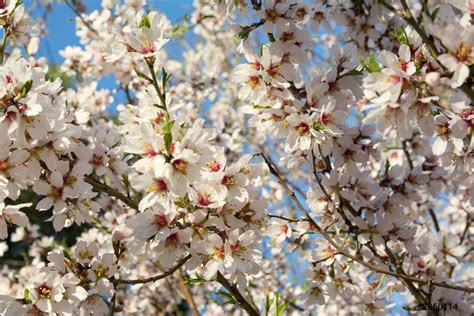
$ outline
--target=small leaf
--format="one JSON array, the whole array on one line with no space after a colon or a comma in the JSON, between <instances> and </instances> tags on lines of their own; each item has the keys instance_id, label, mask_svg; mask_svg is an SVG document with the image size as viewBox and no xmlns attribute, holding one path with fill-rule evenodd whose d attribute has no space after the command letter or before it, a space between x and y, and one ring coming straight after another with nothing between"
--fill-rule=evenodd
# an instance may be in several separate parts
<instances>
[{"instance_id":1,"label":"small leaf","mask_svg":"<svg viewBox=\"0 0 474 316\"><path fill-rule=\"evenodd\" d=\"M254 104L253 107L255 109L269 109L273 107L270 106L262 105Z\"/></svg>"},{"instance_id":2,"label":"small leaf","mask_svg":"<svg viewBox=\"0 0 474 316\"><path fill-rule=\"evenodd\" d=\"M400 44L410 45L409 44L409 42L407 34L406 34L404 26L400 26L402 27L396 28L394 32L396 37Z\"/></svg>"},{"instance_id":3,"label":"small leaf","mask_svg":"<svg viewBox=\"0 0 474 316\"><path fill-rule=\"evenodd\" d=\"M145 15L140 22L139 27L140 28L147 27L145 28L150 28L151 26L150 21L148 15Z\"/></svg>"},{"instance_id":4,"label":"small leaf","mask_svg":"<svg viewBox=\"0 0 474 316\"><path fill-rule=\"evenodd\" d=\"M380 72L381 70L381 69L375 58L374 54L372 53L371 53L368 60L367 61L363 59L362 60L361 62L364 67L367 71L371 73Z\"/></svg>"},{"instance_id":5,"label":"small leaf","mask_svg":"<svg viewBox=\"0 0 474 316\"><path fill-rule=\"evenodd\" d=\"M184 283L187 285L199 284L200 283L205 282L205 280L201 278L197 277L199 278L186 278Z\"/></svg>"},{"instance_id":6,"label":"small leaf","mask_svg":"<svg viewBox=\"0 0 474 316\"><path fill-rule=\"evenodd\" d=\"M236 301L234 297L229 293L225 291L220 290L215 293L224 299L224 304L236 304Z\"/></svg>"},{"instance_id":7,"label":"small leaf","mask_svg":"<svg viewBox=\"0 0 474 316\"><path fill-rule=\"evenodd\" d=\"M441 113L439 109L431 109L431 115L434 116L440 115Z\"/></svg>"},{"instance_id":8,"label":"small leaf","mask_svg":"<svg viewBox=\"0 0 474 316\"><path fill-rule=\"evenodd\" d=\"M385 178L388 178L388 174L390 167L390 162L387 158L386 161L384 174Z\"/></svg>"},{"instance_id":9,"label":"small leaf","mask_svg":"<svg viewBox=\"0 0 474 316\"><path fill-rule=\"evenodd\" d=\"M28 300L29 298L29 290L25 288L23 294L23 296L24 300Z\"/></svg>"},{"instance_id":10,"label":"small leaf","mask_svg":"<svg viewBox=\"0 0 474 316\"><path fill-rule=\"evenodd\" d=\"M437 16L439 12L441 7L439 7L435 9L431 15L431 19L434 21L435 21Z\"/></svg>"},{"instance_id":11,"label":"small leaf","mask_svg":"<svg viewBox=\"0 0 474 316\"><path fill-rule=\"evenodd\" d=\"M276 311L276 315L279 316L281 316L287 307L288 303L285 301L283 304L279 305L277 305Z\"/></svg>"},{"instance_id":12,"label":"small leaf","mask_svg":"<svg viewBox=\"0 0 474 316\"><path fill-rule=\"evenodd\" d=\"M265 301L265 313L267 316L269 312L272 304L273 300L270 300L270 297L267 293Z\"/></svg>"},{"instance_id":13,"label":"small leaf","mask_svg":"<svg viewBox=\"0 0 474 316\"><path fill-rule=\"evenodd\" d=\"M313 122L312 127L314 130L319 131L324 131L326 129L324 125L319 122Z\"/></svg>"},{"instance_id":14,"label":"small leaf","mask_svg":"<svg viewBox=\"0 0 474 316\"><path fill-rule=\"evenodd\" d=\"M134 68L135 73L136 71L137 76L150 82L152 82L152 79L150 78L135 67Z\"/></svg>"},{"instance_id":15,"label":"small leaf","mask_svg":"<svg viewBox=\"0 0 474 316\"><path fill-rule=\"evenodd\" d=\"M174 120L167 120L164 125L163 130L165 145L165 147L168 153L170 153L171 149L172 139L172 135L171 130L174 124Z\"/></svg>"},{"instance_id":16,"label":"small leaf","mask_svg":"<svg viewBox=\"0 0 474 316\"><path fill-rule=\"evenodd\" d=\"M385 280L386 276L385 274L383 275L382 276L379 282L379 283L375 289L376 290L380 289L380 288Z\"/></svg>"},{"instance_id":17,"label":"small leaf","mask_svg":"<svg viewBox=\"0 0 474 316\"><path fill-rule=\"evenodd\" d=\"M339 79L343 78L347 76L353 76L362 75L363 73L361 69L357 69L360 67L358 65L357 67L340 75L339 78Z\"/></svg>"},{"instance_id":18,"label":"small leaf","mask_svg":"<svg viewBox=\"0 0 474 316\"><path fill-rule=\"evenodd\" d=\"M169 80L171 77L172 76L168 74L164 68L163 66L162 68L162 83L163 89L165 89Z\"/></svg>"},{"instance_id":19,"label":"small leaf","mask_svg":"<svg viewBox=\"0 0 474 316\"><path fill-rule=\"evenodd\" d=\"M26 96L31 89L33 82L31 79L27 81L26 81L22 88L20 93L20 97L22 97Z\"/></svg>"},{"instance_id":20,"label":"small leaf","mask_svg":"<svg viewBox=\"0 0 474 316\"><path fill-rule=\"evenodd\" d=\"M48 70L48 71L45 76L45 79L52 82L59 78L61 80L62 90L63 90L67 89L73 85L72 78L68 76L65 72L59 70L59 66L55 64L51 64Z\"/></svg>"}]
</instances>

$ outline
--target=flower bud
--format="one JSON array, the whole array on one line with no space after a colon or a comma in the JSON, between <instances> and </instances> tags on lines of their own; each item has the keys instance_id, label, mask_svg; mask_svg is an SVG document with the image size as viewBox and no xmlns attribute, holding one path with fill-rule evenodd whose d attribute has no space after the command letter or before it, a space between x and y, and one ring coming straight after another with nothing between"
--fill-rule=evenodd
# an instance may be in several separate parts
<instances>
[{"instance_id":1,"label":"flower bud","mask_svg":"<svg viewBox=\"0 0 474 316\"><path fill-rule=\"evenodd\" d=\"M430 86L435 86L439 84L440 77L440 73L438 72L431 72L426 74L425 79L426 83Z\"/></svg>"}]
</instances>

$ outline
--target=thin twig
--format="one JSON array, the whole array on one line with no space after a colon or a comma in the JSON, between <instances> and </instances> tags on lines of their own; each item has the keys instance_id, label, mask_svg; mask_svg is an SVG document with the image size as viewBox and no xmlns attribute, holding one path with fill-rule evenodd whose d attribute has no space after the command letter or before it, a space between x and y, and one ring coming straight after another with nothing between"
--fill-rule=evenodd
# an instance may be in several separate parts
<instances>
[{"instance_id":1,"label":"thin twig","mask_svg":"<svg viewBox=\"0 0 474 316\"><path fill-rule=\"evenodd\" d=\"M158 84L158 82L154 68L153 63L154 65L154 63L146 59L146 63L150 72L152 79L153 86L155 90L156 91L161 103L161 105L165 111L167 117L169 120L169 114L166 103L166 97L165 93L162 92ZM162 88L165 89L165 87Z\"/></svg>"},{"instance_id":2,"label":"thin twig","mask_svg":"<svg viewBox=\"0 0 474 316\"><path fill-rule=\"evenodd\" d=\"M6 44L7 42L9 31L9 29L4 27L3 34L4 32L2 42L0 49L0 65L3 64L4 57L5 53Z\"/></svg>"},{"instance_id":3,"label":"thin twig","mask_svg":"<svg viewBox=\"0 0 474 316\"><path fill-rule=\"evenodd\" d=\"M102 183L90 176L86 176L85 181L93 186L93 188L100 192L102 192L114 197L120 200L130 207L136 210L138 210L138 203L123 194L112 188Z\"/></svg>"},{"instance_id":4,"label":"thin twig","mask_svg":"<svg viewBox=\"0 0 474 316\"><path fill-rule=\"evenodd\" d=\"M267 214L270 218L277 218L285 221L292 222L298 222L307 221L307 219L305 218L289 218L281 215Z\"/></svg>"},{"instance_id":5,"label":"thin twig","mask_svg":"<svg viewBox=\"0 0 474 316\"><path fill-rule=\"evenodd\" d=\"M220 284L226 288L235 299L240 306L251 316L259 316L260 314L258 310L242 295L235 285L231 284L219 271L217 274L217 280Z\"/></svg>"},{"instance_id":6,"label":"thin twig","mask_svg":"<svg viewBox=\"0 0 474 316\"><path fill-rule=\"evenodd\" d=\"M124 284L143 284L157 281L165 278L171 275L187 262L187 261L191 259L192 255L188 253L188 255L179 261L178 262L175 266L166 272L163 273L155 276L143 279L113 279L112 281L113 283Z\"/></svg>"},{"instance_id":7,"label":"thin twig","mask_svg":"<svg viewBox=\"0 0 474 316\"><path fill-rule=\"evenodd\" d=\"M82 13L78 12L74 5L69 2L70 1L65 1L66 5L70 8L83 23L86 27L86 28L95 34L95 35L100 36L98 32L90 25L90 21L86 21Z\"/></svg>"},{"instance_id":8,"label":"thin twig","mask_svg":"<svg viewBox=\"0 0 474 316\"><path fill-rule=\"evenodd\" d=\"M439 223L433 209L432 208L428 208L430 209L428 210L431 217L433 221L435 228L436 232L440 232L440 228Z\"/></svg>"}]
</instances>

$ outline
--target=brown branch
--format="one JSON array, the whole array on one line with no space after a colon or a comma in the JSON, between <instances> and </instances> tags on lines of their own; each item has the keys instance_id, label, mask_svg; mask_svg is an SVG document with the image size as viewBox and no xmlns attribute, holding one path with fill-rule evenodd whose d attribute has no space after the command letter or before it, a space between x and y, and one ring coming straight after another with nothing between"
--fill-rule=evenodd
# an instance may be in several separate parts
<instances>
[{"instance_id":1,"label":"brown branch","mask_svg":"<svg viewBox=\"0 0 474 316\"><path fill-rule=\"evenodd\" d=\"M187 285L185 284L181 269L178 269L175 274L176 279L178 280L178 284L185 299L188 304L190 309L193 316L199 316L200 314L198 310L192 294Z\"/></svg>"},{"instance_id":2,"label":"brown branch","mask_svg":"<svg viewBox=\"0 0 474 316\"><path fill-rule=\"evenodd\" d=\"M277 218L285 221L292 222L298 222L307 221L307 219L305 218L290 218L280 215L266 214L271 218Z\"/></svg>"},{"instance_id":3,"label":"brown branch","mask_svg":"<svg viewBox=\"0 0 474 316\"><path fill-rule=\"evenodd\" d=\"M433 221L436 232L440 232L440 228L438 220L435 213L434 212L433 208L429 208L429 210L428 210L431 217Z\"/></svg>"},{"instance_id":4,"label":"brown branch","mask_svg":"<svg viewBox=\"0 0 474 316\"><path fill-rule=\"evenodd\" d=\"M113 279L112 281L113 283L124 284L143 284L157 281L165 278L171 275L187 262L191 258L191 254L188 254L188 255L179 261L178 262L175 266L166 272L163 273L155 276L143 279Z\"/></svg>"},{"instance_id":5,"label":"brown branch","mask_svg":"<svg viewBox=\"0 0 474 316\"><path fill-rule=\"evenodd\" d=\"M87 183L91 184L95 190L105 193L116 198L120 200L130 207L134 209L138 210L138 203L125 195L112 188L107 185L102 183L90 176L86 176L84 179Z\"/></svg>"}]
</instances>

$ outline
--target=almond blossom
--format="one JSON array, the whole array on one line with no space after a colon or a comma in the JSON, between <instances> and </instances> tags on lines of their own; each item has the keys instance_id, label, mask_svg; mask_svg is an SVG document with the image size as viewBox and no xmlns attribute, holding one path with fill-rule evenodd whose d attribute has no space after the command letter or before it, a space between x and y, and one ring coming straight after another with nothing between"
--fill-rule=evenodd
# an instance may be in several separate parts
<instances>
[{"instance_id":1,"label":"almond blossom","mask_svg":"<svg viewBox=\"0 0 474 316\"><path fill-rule=\"evenodd\" d=\"M90 11L88 1L67 1L59 10L72 10L77 40L65 35L59 61L42 52L50 36L49 12L58 13L58 1L40 0L33 7L28 2L0 0L0 133L0 314L103 315L162 315L166 314L385 315L422 306L441 307L448 314L469 314L472 301L472 239L474 143L472 12L469 1L359 1L247 0L193 1L181 17L178 6L160 8L145 0L98 1Z\"/></svg>"}]
</instances>

